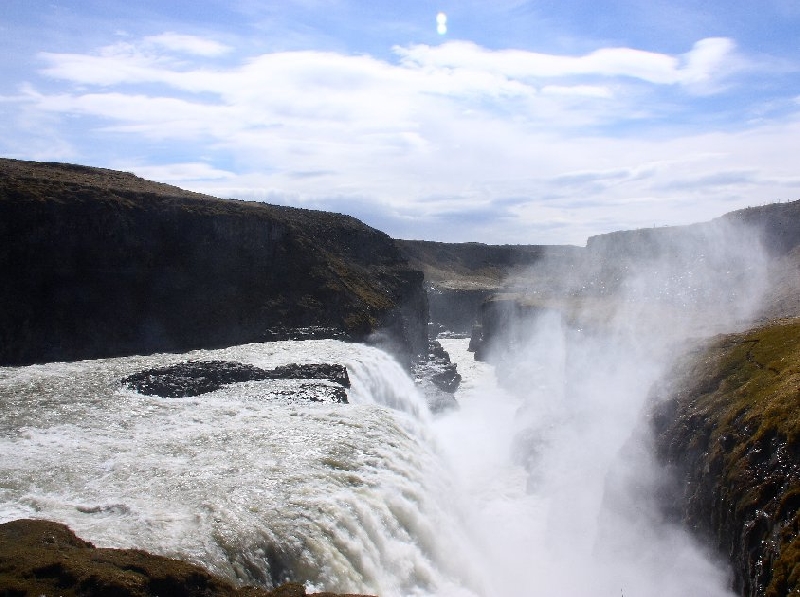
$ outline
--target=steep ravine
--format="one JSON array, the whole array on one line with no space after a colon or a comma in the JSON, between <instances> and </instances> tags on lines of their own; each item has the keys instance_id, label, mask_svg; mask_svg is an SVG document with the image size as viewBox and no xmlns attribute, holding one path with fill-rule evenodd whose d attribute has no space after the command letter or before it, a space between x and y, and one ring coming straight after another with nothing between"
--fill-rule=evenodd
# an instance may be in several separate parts
<instances>
[{"instance_id":1,"label":"steep ravine","mask_svg":"<svg viewBox=\"0 0 800 597\"><path fill-rule=\"evenodd\" d=\"M602 326L608 320L624 269L655 251L669 251L689 228L615 233L590 240L586 248L558 248L552 256L541 247L499 247L402 241L398 243L349 216L207 197L112 170L0 159L0 365L206 348L296 336L364 339L376 337L408 357L429 354L427 327L428 301L419 267L441 292L437 317L454 316L453 305L466 305L467 314L443 323L465 330L477 316L483 320L481 340L508 339L508 315L558 308L569 325ZM731 561L737 590L745 597L778 596L800 591L800 410L800 319L771 322L744 334L721 336L688 355L655 391L656 408L652 417L658 455L675 479L675 493L663 497L669 515L692 528ZM724 219L756 224L770 256L773 284L761 321L800 314L798 263L800 201L731 213ZM457 382L454 368L440 382L449 392ZM485 303L487 293L506 292Z\"/></svg>"},{"instance_id":2,"label":"steep ravine","mask_svg":"<svg viewBox=\"0 0 800 597\"><path fill-rule=\"evenodd\" d=\"M771 323L742 334L721 336L688 355L653 393L656 404L652 420L658 456L675 478L675 494L662 497L671 515L691 528L730 561L735 575L734 588L745 597L776 597L800 592L800 383L800 319L796 318Z\"/></svg>"},{"instance_id":3,"label":"steep ravine","mask_svg":"<svg viewBox=\"0 0 800 597\"><path fill-rule=\"evenodd\" d=\"M299 335L344 337L362 341L378 330L397 352L411 355L427 353L427 302L421 273L412 269L389 237L349 216L249 202L219 199L144 180L124 172L64 164L50 164L0 159L0 360L3 365L215 347Z\"/></svg>"}]
</instances>

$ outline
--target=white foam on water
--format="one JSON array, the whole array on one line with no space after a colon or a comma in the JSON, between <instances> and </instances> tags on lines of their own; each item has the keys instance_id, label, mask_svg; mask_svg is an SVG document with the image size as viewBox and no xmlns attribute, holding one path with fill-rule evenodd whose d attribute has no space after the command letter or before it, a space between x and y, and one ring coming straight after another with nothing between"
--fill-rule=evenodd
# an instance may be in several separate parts
<instances>
[{"instance_id":1,"label":"white foam on water","mask_svg":"<svg viewBox=\"0 0 800 597\"><path fill-rule=\"evenodd\" d=\"M466 555L448 477L431 434L426 404L400 366L383 352L367 346L330 341L310 341L238 346L223 350L0 369L0 389L4 414L0 428L0 521L28 516L67 523L78 535L101 546L142 548L152 552L187 559L240 582L268 585L288 574L316 589L394 595L464 593L461 573ZM144 396L122 387L118 380L136 371L190 359L233 360L267 368L291 362L328 362L346 365L351 379L350 404L322 404L291 400L274 393L276 381L234 384L198 397L174 399Z\"/></svg>"}]
</instances>

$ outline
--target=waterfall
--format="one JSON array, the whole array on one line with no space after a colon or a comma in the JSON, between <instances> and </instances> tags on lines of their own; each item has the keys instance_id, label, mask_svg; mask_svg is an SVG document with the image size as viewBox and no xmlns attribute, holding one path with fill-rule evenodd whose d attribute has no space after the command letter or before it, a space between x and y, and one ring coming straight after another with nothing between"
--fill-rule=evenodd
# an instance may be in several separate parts
<instances>
[{"instance_id":1,"label":"waterfall","mask_svg":"<svg viewBox=\"0 0 800 597\"><path fill-rule=\"evenodd\" d=\"M28 516L67 523L80 536L103 547L134 547L196 563L239 583L271 586L289 579L303 581L309 589L397 596L608 595L664 596L693 594L727 597L726 575L683 530L660 519L654 506L659 480L645 437L636 435L648 386L660 371L661 352L644 353L630 335L595 335L565 326L559 318L550 316L530 326L515 359L499 369L473 360L464 340L442 341L464 376L457 410L433 417L404 369L377 348L334 341L285 342L245 345L219 350L0 369L0 394L4 415L0 422L0 522ZM189 360L231 360L266 368L293 362L328 362L346 365L351 381L347 404L314 403L290 398L292 381L243 382L192 398L163 398L141 395L122 386L119 380L133 372Z\"/></svg>"},{"instance_id":2,"label":"waterfall","mask_svg":"<svg viewBox=\"0 0 800 597\"><path fill-rule=\"evenodd\" d=\"M330 341L313 341L247 345L221 350L0 369L0 394L5 408L0 430L0 522L28 516L64 522L84 538L103 547L134 547L195 562L237 582L270 586L291 578L305 582L309 589L400 595L479 594L468 574L471 558L450 473L440 455L424 400L397 362L374 347ZM337 362L346 366L350 376L349 404L325 404L297 401L275 390L275 382L245 382L192 398L163 398L140 395L121 386L119 380L132 372L191 359L233 360L267 368L291 362Z\"/></svg>"},{"instance_id":3,"label":"waterfall","mask_svg":"<svg viewBox=\"0 0 800 597\"><path fill-rule=\"evenodd\" d=\"M628 352L624 341L614 347L609 338L589 338L548 321L539 330L520 354L530 374L515 380L523 386L508 386L508 378L499 383L490 364L470 362L464 341L441 341L469 382L472 370L478 369L471 382L458 396L461 410L433 422L462 493L471 497L469 525L483 551L481 565L489 595L517 594L570 597L632 595L652 597L691 595L730 597L727 574L684 529L663 520L657 510L659 468L652 460L642 418L647 389L658 368Z\"/></svg>"}]
</instances>

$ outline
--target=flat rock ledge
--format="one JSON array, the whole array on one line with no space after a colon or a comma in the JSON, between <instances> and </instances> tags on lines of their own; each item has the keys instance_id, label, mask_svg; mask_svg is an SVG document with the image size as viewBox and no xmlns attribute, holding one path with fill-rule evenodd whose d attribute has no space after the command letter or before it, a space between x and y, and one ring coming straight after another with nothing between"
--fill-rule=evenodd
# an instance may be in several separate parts
<instances>
[{"instance_id":1,"label":"flat rock ledge","mask_svg":"<svg viewBox=\"0 0 800 597\"><path fill-rule=\"evenodd\" d=\"M267 370L252 365L229 361L190 361L166 367L143 370L121 379L122 385L142 394L170 398L192 397L217 390L228 384L252 381L279 380L304 380L325 381L334 384L302 384L298 392L290 392L294 396L314 401L348 403L345 389L350 387L350 382L346 367L336 364L291 364L280 366Z\"/></svg>"},{"instance_id":2,"label":"flat rock ledge","mask_svg":"<svg viewBox=\"0 0 800 597\"><path fill-rule=\"evenodd\" d=\"M8 597L37 597L41 595L56 595L64 597L150 597L157 595L179 597L306 597L305 587L298 583L288 583L271 590L254 587L237 587L228 581L213 575L201 567L134 549L113 549L99 548L79 538L65 525L49 521L22 519L0 525L0 595ZM335 597L334 593L315 593L316 597Z\"/></svg>"}]
</instances>

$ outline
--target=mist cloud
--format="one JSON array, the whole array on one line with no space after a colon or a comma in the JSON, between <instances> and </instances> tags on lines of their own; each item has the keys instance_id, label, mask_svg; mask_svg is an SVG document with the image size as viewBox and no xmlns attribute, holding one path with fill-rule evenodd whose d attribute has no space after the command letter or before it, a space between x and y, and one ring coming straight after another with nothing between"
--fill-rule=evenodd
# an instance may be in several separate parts
<instances>
[{"instance_id":1,"label":"mist cloud","mask_svg":"<svg viewBox=\"0 0 800 597\"><path fill-rule=\"evenodd\" d=\"M534 586L539 593L572 596L594 595L679 596L688 595L731 596L727 566L671 518L677 504L663 501L676 495L669 474L655 461L647 418L650 387L678 357L702 337L742 328L750 323L769 284L767 262L758 232L726 217L707 224L678 229L640 230L593 239L582 260L545 259L514 282L514 289L524 291L523 307L496 307L505 323L488 352L504 389L484 398L474 417L502 426L513 439L508 447L510 458L527 472L525 494L504 493L502 505L488 497L477 522L490 542L503 545L498 558L511 551L513 563L504 573L527 572L507 580L509 592L520 586ZM497 415L514 404L517 409L503 421Z\"/></svg>"}]
</instances>

